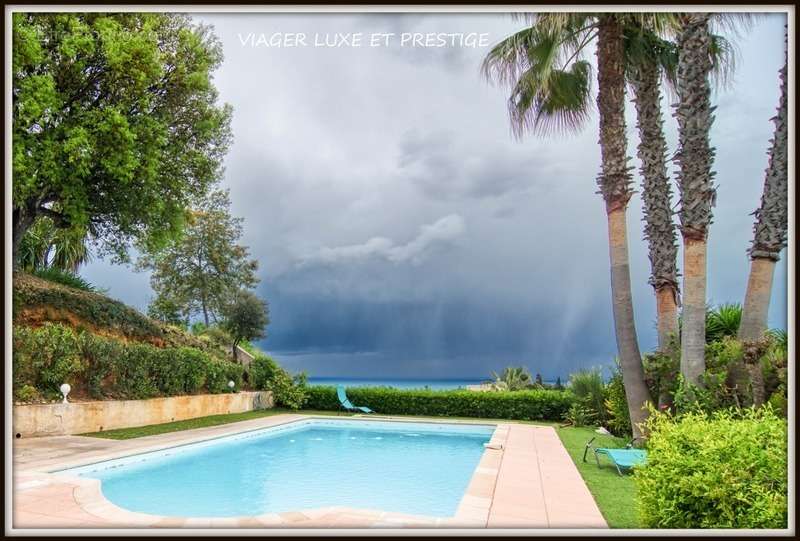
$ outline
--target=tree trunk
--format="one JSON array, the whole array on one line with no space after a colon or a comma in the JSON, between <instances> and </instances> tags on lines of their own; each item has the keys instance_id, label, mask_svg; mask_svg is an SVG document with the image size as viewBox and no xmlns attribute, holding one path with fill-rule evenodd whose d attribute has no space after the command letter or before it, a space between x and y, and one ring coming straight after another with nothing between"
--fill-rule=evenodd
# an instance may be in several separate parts
<instances>
[{"instance_id":1,"label":"tree trunk","mask_svg":"<svg viewBox=\"0 0 800 541\"><path fill-rule=\"evenodd\" d=\"M701 376L705 369L704 355L705 351L706 284L706 259L707 245L706 240L684 239L684 278L683 317L681 337L681 356L680 369L686 381L698 386L702 385Z\"/></svg>"},{"instance_id":2,"label":"tree trunk","mask_svg":"<svg viewBox=\"0 0 800 541\"><path fill-rule=\"evenodd\" d=\"M679 58L677 91L679 99L675 114L678 124L679 146L674 159L679 164L678 178L681 206L679 214L684 248L683 318L681 332L681 373L687 382L701 386L701 376L704 370L706 287L706 256L708 231L712 218L712 210L716 197L712 168L715 150L710 146L709 133L714 120L710 97L709 73L713 67L710 54L711 40L708 27L709 13L690 13L683 16L683 25L678 41Z\"/></svg>"},{"instance_id":3,"label":"tree trunk","mask_svg":"<svg viewBox=\"0 0 800 541\"><path fill-rule=\"evenodd\" d=\"M20 262L20 247L22 239L33 224L35 220L35 216L29 213L24 212L20 209L14 209L12 213L12 265L14 269L18 269Z\"/></svg>"},{"instance_id":4,"label":"tree trunk","mask_svg":"<svg viewBox=\"0 0 800 541\"><path fill-rule=\"evenodd\" d=\"M778 260L781 250L786 246L788 231L788 164L787 160L788 140L787 111L787 68L785 63L779 74L781 92L777 114L773 119L775 126L774 134L769 152L769 161L765 176L764 188L759 209L755 211L754 238L749 251L751 259L751 267L739 331L739 339L753 341L760 339L767 326L767 319L775 264Z\"/></svg>"},{"instance_id":5,"label":"tree trunk","mask_svg":"<svg viewBox=\"0 0 800 541\"><path fill-rule=\"evenodd\" d=\"M656 290L657 318L658 345L659 351L664 352L668 351L672 342L679 338L677 293L673 288L666 286Z\"/></svg>"},{"instance_id":6,"label":"tree trunk","mask_svg":"<svg viewBox=\"0 0 800 541\"><path fill-rule=\"evenodd\" d=\"M605 15L600 18L597 50L599 91L597 99L600 119L600 142L602 162L598 183L605 202L608 222L613 312L616 338L623 378L634 437L641 438L645 435L643 424L649 415L646 405L650 398L645 382L635 326L631 289L627 239L626 208L632 193L631 180L626 154L627 144L624 115L625 99L624 56L621 27L614 15Z\"/></svg>"},{"instance_id":7,"label":"tree trunk","mask_svg":"<svg viewBox=\"0 0 800 541\"><path fill-rule=\"evenodd\" d=\"M767 318L776 261L770 258L763 258L757 257L752 260L738 337L745 341L756 341L761 339L767 328Z\"/></svg>"},{"instance_id":8,"label":"tree trunk","mask_svg":"<svg viewBox=\"0 0 800 541\"><path fill-rule=\"evenodd\" d=\"M658 351L667 351L671 341L678 336L678 316L679 294L677 264L677 246L675 225L672 218L672 193L666 165L667 142L664 135L661 108L660 71L655 63L646 63L632 68L631 75L639 135L638 156L641 162L643 214L645 223L644 235L648 242L648 253L651 269L650 283L653 287L656 296L657 310Z\"/></svg>"}]
</instances>

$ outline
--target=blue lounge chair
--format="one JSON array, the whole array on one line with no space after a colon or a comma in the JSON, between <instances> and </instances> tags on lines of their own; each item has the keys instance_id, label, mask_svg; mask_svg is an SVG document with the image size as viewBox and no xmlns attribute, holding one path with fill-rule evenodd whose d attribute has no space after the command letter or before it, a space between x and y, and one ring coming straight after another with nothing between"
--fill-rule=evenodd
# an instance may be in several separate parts
<instances>
[{"instance_id":1,"label":"blue lounge chair","mask_svg":"<svg viewBox=\"0 0 800 541\"><path fill-rule=\"evenodd\" d=\"M594 448L590 445L595 440L594 436L586 445L582 461L586 462L586 456L589 449L593 450L598 466L600 465L599 455L606 455L612 462L621 476L623 475L623 470L630 471L634 466L641 465L646 463L647 455L646 451L641 449L634 449L631 442L624 449L608 448Z\"/></svg>"},{"instance_id":2,"label":"blue lounge chair","mask_svg":"<svg viewBox=\"0 0 800 541\"><path fill-rule=\"evenodd\" d=\"M337 386L337 392L338 398L342 407L349 411L360 411L364 413L374 413L374 411L364 406L355 406L351 403L347 397L344 386Z\"/></svg>"}]
</instances>

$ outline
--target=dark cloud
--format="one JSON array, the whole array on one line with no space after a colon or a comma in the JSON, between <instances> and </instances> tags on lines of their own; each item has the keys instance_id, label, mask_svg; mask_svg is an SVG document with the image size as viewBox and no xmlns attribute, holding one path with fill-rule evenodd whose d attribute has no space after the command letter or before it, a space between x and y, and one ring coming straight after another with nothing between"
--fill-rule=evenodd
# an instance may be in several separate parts
<instances>
[{"instance_id":1,"label":"dark cloud","mask_svg":"<svg viewBox=\"0 0 800 541\"><path fill-rule=\"evenodd\" d=\"M488 32L491 45L521 25L504 15L384 14L203 14L196 17L213 24L224 45L225 61L215 78L222 99L234 105L234 144L226 160L225 186L231 189L232 211L245 219L244 242L260 262L260 292L270 302L272 322L263 346L292 368L310 370L314 375L482 376L511 363L522 363L546 377L564 376L575 367L610 364L616 351L611 305L605 211L595 183L600 161L595 117L580 134L571 137L511 139L506 114L506 91L485 84L477 70L485 49L267 49L242 46L237 34L251 32ZM748 272L747 247L751 236L752 212L760 198L773 112L778 98L777 71L782 61L784 16L769 15L742 42L736 85L715 95L719 106L712 132L719 193L709 244L709 298L715 302L742 301ZM643 351L655 346L655 307L641 225L641 201L637 193L631 201L628 218L631 269L637 329ZM146 275L95 261L82 274L120 299L144 309L151 294ZM786 257L776 271L769 325L786 327ZM665 123L670 151L676 150L676 126L669 110ZM633 107L627 109L631 157L637 142Z\"/></svg>"}]
</instances>

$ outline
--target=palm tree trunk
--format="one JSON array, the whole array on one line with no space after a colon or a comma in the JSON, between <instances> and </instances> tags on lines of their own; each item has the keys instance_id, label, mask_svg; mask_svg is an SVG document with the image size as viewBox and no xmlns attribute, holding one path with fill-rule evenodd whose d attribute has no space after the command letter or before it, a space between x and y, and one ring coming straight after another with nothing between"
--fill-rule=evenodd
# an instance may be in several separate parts
<instances>
[{"instance_id":1,"label":"palm tree trunk","mask_svg":"<svg viewBox=\"0 0 800 541\"><path fill-rule=\"evenodd\" d=\"M786 63L779 73L781 92L777 115L772 119L775 123L775 129L769 154L769 163L766 171L764 188L760 208L755 212L754 239L750 250L751 266L739 332L739 339L753 341L760 339L767 327L767 318L775 265L779 258L780 251L786 246L788 231L788 211L787 112Z\"/></svg>"},{"instance_id":2,"label":"palm tree trunk","mask_svg":"<svg viewBox=\"0 0 800 541\"><path fill-rule=\"evenodd\" d=\"M660 75L658 67L654 64L646 63L632 69L632 82L639 134L638 156L641 162L643 212L645 223L645 237L648 241L649 256L651 267L650 283L655 291L657 310L658 350L664 352L678 336L678 320L679 292L677 266L677 248L675 227L672 217L672 194L666 164L667 145L663 129L661 110Z\"/></svg>"},{"instance_id":3,"label":"palm tree trunk","mask_svg":"<svg viewBox=\"0 0 800 541\"><path fill-rule=\"evenodd\" d=\"M767 319L774 273L776 261L770 258L759 258L752 259L742 315L738 336L743 341L756 341L762 337L767 328Z\"/></svg>"},{"instance_id":4,"label":"palm tree trunk","mask_svg":"<svg viewBox=\"0 0 800 541\"><path fill-rule=\"evenodd\" d=\"M684 281L683 314L681 341L681 355L680 370L686 381L696 385L702 385L701 376L705 369L704 357L705 351L706 282L706 266L707 244L704 239L684 238Z\"/></svg>"},{"instance_id":5,"label":"palm tree trunk","mask_svg":"<svg viewBox=\"0 0 800 541\"><path fill-rule=\"evenodd\" d=\"M617 346L634 437L641 438L644 434L643 424L648 416L647 403L651 400L646 386L635 326L630 280L626 216L627 205L632 193L631 180L626 154L627 144L624 113L625 101L624 57L621 27L614 14L600 17L597 50L599 91L597 99L600 119L601 172L598 178L599 187L605 201L608 221L611 273L612 302Z\"/></svg>"},{"instance_id":6,"label":"palm tree trunk","mask_svg":"<svg viewBox=\"0 0 800 541\"><path fill-rule=\"evenodd\" d=\"M679 335L677 291L673 287L666 286L655 290L656 300L657 320L658 349L662 352L668 351L670 345L673 341L677 340Z\"/></svg>"},{"instance_id":7,"label":"palm tree trunk","mask_svg":"<svg viewBox=\"0 0 800 541\"><path fill-rule=\"evenodd\" d=\"M709 134L713 119L710 98L709 74L712 68L710 57L710 38L708 26L709 13L691 13L684 17L683 26L678 42L679 57L678 72L678 87L679 101L675 114L678 123L679 147L674 159L679 164L678 183L681 201L680 218L684 249L683 321L681 331L681 372L687 383L702 386L701 376L704 372L706 287L706 265L707 237L716 195L711 168L715 150L710 146Z\"/></svg>"}]
</instances>

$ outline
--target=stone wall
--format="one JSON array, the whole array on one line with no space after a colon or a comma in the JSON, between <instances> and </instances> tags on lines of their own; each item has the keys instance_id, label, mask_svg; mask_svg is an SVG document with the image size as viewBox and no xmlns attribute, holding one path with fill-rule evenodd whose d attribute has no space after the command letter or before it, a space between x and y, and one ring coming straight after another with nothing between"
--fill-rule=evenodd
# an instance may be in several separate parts
<instances>
[{"instance_id":1,"label":"stone wall","mask_svg":"<svg viewBox=\"0 0 800 541\"><path fill-rule=\"evenodd\" d=\"M21 437L67 435L164 423L220 414L238 413L259 409L271 408L273 404L272 393L267 391L168 397L143 400L100 401L47 404L13 405L13 429L15 436Z\"/></svg>"}]
</instances>

